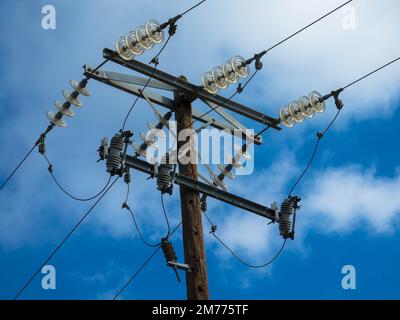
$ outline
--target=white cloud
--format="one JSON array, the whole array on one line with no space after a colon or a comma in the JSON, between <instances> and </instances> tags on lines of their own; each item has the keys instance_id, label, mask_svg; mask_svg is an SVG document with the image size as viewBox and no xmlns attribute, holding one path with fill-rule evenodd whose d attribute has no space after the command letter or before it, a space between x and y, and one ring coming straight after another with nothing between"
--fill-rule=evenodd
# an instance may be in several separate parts
<instances>
[{"instance_id":1,"label":"white cloud","mask_svg":"<svg viewBox=\"0 0 400 320\"><path fill-rule=\"evenodd\" d=\"M392 177L379 177L374 169L363 170L361 166L353 166L331 168L314 173L306 177L302 188L297 193L303 198L297 221L296 240L288 243L287 250L291 250L305 257L310 254L311 247L306 240L310 230L326 235L331 233L346 234L360 230L370 232L373 236L390 235L397 230L398 222L400 215L400 173ZM210 207L210 216L215 220L218 227L218 235L240 256L249 262L254 264L261 263L278 250L281 240L276 226L266 227L267 221L248 213L224 209L220 205ZM256 193L259 202L263 203L262 196L264 192L269 195L270 189L262 187L268 185L271 180L276 182L272 188L274 200L280 201L285 197L289 183L298 173L298 168L290 158L286 156L279 160L269 169L265 170L265 175L261 174L252 178L253 184L242 185L240 195L251 199ZM232 267L227 263L223 263L231 256L215 241L217 255L224 258L222 265L226 268ZM284 170L291 166L292 170Z\"/></svg>"},{"instance_id":2,"label":"white cloud","mask_svg":"<svg viewBox=\"0 0 400 320\"><path fill-rule=\"evenodd\" d=\"M277 236L279 233L277 225L268 225L270 221L251 213L231 207L227 207L216 201L209 200L209 216L218 227L217 233L223 241L227 243L231 249L249 261L250 264L262 264L277 250L281 244L281 239ZM294 162L293 157L289 154L285 153L272 165L268 168L255 173L257 176L242 176L240 183L232 182L228 182L229 191L242 196L253 201L269 206L273 202L281 202L285 197L286 187L288 182L297 171L297 167ZM230 255L211 236L210 238L218 249L216 252L220 257L230 258ZM209 224L205 221L205 230L210 230Z\"/></svg>"},{"instance_id":3,"label":"white cloud","mask_svg":"<svg viewBox=\"0 0 400 320\"><path fill-rule=\"evenodd\" d=\"M365 228L379 234L388 233L395 231L400 212L400 175L398 174L391 178L378 176L374 170L364 170L359 167L353 167L336 168L332 168L315 175L313 180L309 182L305 190L304 207L299 219L303 217L306 219L308 228L316 228L320 231L327 232L344 232L348 233L361 228Z\"/></svg>"}]
</instances>

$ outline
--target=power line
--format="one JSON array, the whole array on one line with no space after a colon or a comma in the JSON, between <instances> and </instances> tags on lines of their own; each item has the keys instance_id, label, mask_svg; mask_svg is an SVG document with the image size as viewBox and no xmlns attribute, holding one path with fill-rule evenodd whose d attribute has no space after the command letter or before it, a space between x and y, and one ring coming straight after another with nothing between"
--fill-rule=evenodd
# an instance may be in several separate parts
<instances>
[{"instance_id":1,"label":"power line","mask_svg":"<svg viewBox=\"0 0 400 320\"><path fill-rule=\"evenodd\" d=\"M230 252L232 256L242 264L250 268L256 269L260 269L265 268L270 265L278 259L285 247L287 240L288 239L284 239L283 243L276 255L270 260L267 262L261 265L253 265L246 262L242 259L230 248L214 233L211 234Z\"/></svg>"},{"instance_id":2,"label":"power line","mask_svg":"<svg viewBox=\"0 0 400 320\"><path fill-rule=\"evenodd\" d=\"M165 219L168 229L167 233L162 239L162 241L156 244L151 244L144 238L143 234L140 229L136 219L134 211L132 210L128 204L128 201L130 189L130 184L128 184L127 187L127 193L126 200L121 208L126 209L129 211L133 221L138 234L142 241L145 245L151 248L153 248L157 247L161 245L163 240L169 238L171 230L170 229L170 225L168 216L164 206L163 199L161 195L161 201L164 215Z\"/></svg>"},{"instance_id":3,"label":"power line","mask_svg":"<svg viewBox=\"0 0 400 320\"><path fill-rule=\"evenodd\" d=\"M187 10L181 14L169 20L164 26L170 26L169 35L166 41L155 57L150 61L150 64L154 63L155 65L154 69L152 73L149 77L147 81L142 89L142 93L146 89L149 83L153 77L159 63L158 59L161 54L167 46L170 40L175 33L176 31L176 27L175 23L181 18L185 15L193 10L205 2L207 0L203 0L198 3ZM137 96L137 97L128 112L124 120L121 131L125 130L126 123L133 109L139 100L140 96Z\"/></svg>"},{"instance_id":4,"label":"power line","mask_svg":"<svg viewBox=\"0 0 400 320\"><path fill-rule=\"evenodd\" d=\"M368 73L365 75L352 82L340 89L331 93L322 99L326 99L331 97L335 97L335 102L338 108L338 110L335 116L324 131L321 133L317 132L317 141L315 145L314 150L310 159L307 165L302 173L296 181L289 193L289 198L293 192L298 185L304 177L310 168L314 160L318 150L320 143L321 139L323 138L333 125L339 116L343 106L341 100L338 101L338 95L346 89L356 84L385 68L400 60L400 57L395 59Z\"/></svg>"},{"instance_id":5,"label":"power line","mask_svg":"<svg viewBox=\"0 0 400 320\"><path fill-rule=\"evenodd\" d=\"M161 248L160 244L144 262L139 268L128 280L118 292L113 299L113 300L117 300L119 297L126 289L139 274L149 263ZM171 233L170 232L169 238L171 238L181 226L183 222L180 222Z\"/></svg>"},{"instance_id":6,"label":"power line","mask_svg":"<svg viewBox=\"0 0 400 320\"><path fill-rule=\"evenodd\" d=\"M87 202L93 200L98 197L104 192L111 182L112 176L110 175L104 187L97 193L94 196L86 198L77 197L73 195L64 188L58 180L54 174L54 168L48 158L44 153L43 155L45 159L48 164L48 170L53 180L59 189L65 194L72 199L78 201L83 202Z\"/></svg>"},{"instance_id":7,"label":"power line","mask_svg":"<svg viewBox=\"0 0 400 320\"><path fill-rule=\"evenodd\" d=\"M223 107L226 103L232 100L237 94L242 92L255 77L258 72L262 67L261 58L270 51L284 43L290 39L304 31L319 22L340 9L354 0L350 0L345 3L337 7L321 17L299 30L267 49L257 54L252 58L247 60L246 64L251 64L254 60L259 65L256 70L253 74L247 81L244 86L239 85L234 94L225 100L224 102L208 111L195 120L193 122L189 127L199 120L213 111L219 107Z\"/></svg>"},{"instance_id":8,"label":"power line","mask_svg":"<svg viewBox=\"0 0 400 320\"><path fill-rule=\"evenodd\" d=\"M126 124L133 110L133 109L139 100L141 96L137 96L129 110L124 119L123 124L121 130L121 132L125 131ZM145 84L142 89L142 92L146 89L152 78L156 70L157 66L158 65L155 65L152 75L150 76Z\"/></svg>"},{"instance_id":9,"label":"power line","mask_svg":"<svg viewBox=\"0 0 400 320\"><path fill-rule=\"evenodd\" d=\"M17 300L19 297L34 279L41 270L54 256L61 248L64 244L73 234L89 215L97 205L109 191L112 188L119 178L120 177L117 177L108 188L96 201L92 206L84 215L79 221L67 235L57 246L55 249L48 257L32 275L29 279L13 299L13 300Z\"/></svg>"},{"instance_id":10,"label":"power line","mask_svg":"<svg viewBox=\"0 0 400 320\"><path fill-rule=\"evenodd\" d=\"M19 169L25 161L26 161L33 151L41 142L45 137L54 127L53 125L49 125L45 131L43 132L39 138L28 152L16 167L9 175L3 183L0 188L0 192L2 190L15 174Z\"/></svg>"},{"instance_id":11,"label":"power line","mask_svg":"<svg viewBox=\"0 0 400 320\"><path fill-rule=\"evenodd\" d=\"M346 89L367 78L379 71L383 69L400 60L400 57L397 58L382 66L369 73L354 81L344 87L343 89Z\"/></svg>"},{"instance_id":12,"label":"power line","mask_svg":"<svg viewBox=\"0 0 400 320\"><path fill-rule=\"evenodd\" d=\"M319 22L337 11L348 4L354 0L351 0L344 3L338 7L329 12L316 20L312 22L306 26L282 40L277 43L264 51L263 54L265 51L265 54L292 38L309 28L315 24Z\"/></svg>"},{"instance_id":13,"label":"power line","mask_svg":"<svg viewBox=\"0 0 400 320\"><path fill-rule=\"evenodd\" d=\"M16 167L9 175L3 183L0 188L1 191L6 185L9 181L19 169L22 165L27 159L34 150L35 149L37 145L35 144L28 152Z\"/></svg>"},{"instance_id":14,"label":"power line","mask_svg":"<svg viewBox=\"0 0 400 320\"><path fill-rule=\"evenodd\" d=\"M199 6L205 2L206 2L206 0L202 0L204 1L201 1L192 7L187 10L181 14L182 17Z\"/></svg>"},{"instance_id":15,"label":"power line","mask_svg":"<svg viewBox=\"0 0 400 320\"><path fill-rule=\"evenodd\" d=\"M169 220L166 209L164 203L164 198L162 192L161 194L161 201L163 212L168 228L168 232L166 237L164 238L167 239L168 239L171 233L171 230Z\"/></svg>"},{"instance_id":16,"label":"power line","mask_svg":"<svg viewBox=\"0 0 400 320\"><path fill-rule=\"evenodd\" d=\"M339 116L342 109L338 109L338 110L335 116L324 131L321 133L317 132L317 141L314 148L312 155L307 165L291 189L288 196L290 198L293 192L304 177L310 168L316 156L320 142L333 125Z\"/></svg>"},{"instance_id":17,"label":"power line","mask_svg":"<svg viewBox=\"0 0 400 320\"><path fill-rule=\"evenodd\" d=\"M221 238L216 235L217 226L216 228L216 226L211 220L206 212L204 212L204 214L207 220L211 226L211 232L210 232L219 243L229 251L232 256L242 264L250 268L257 269L261 269L266 267L270 265L280 256L284 249L287 241L287 239L284 239L283 243L276 255L266 263L260 265L256 265L250 264L246 262L235 253Z\"/></svg>"},{"instance_id":18,"label":"power line","mask_svg":"<svg viewBox=\"0 0 400 320\"><path fill-rule=\"evenodd\" d=\"M28 152L17 166L10 174L3 183L0 188L0 191L4 188L11 179L31 154L33 151L41 142L54 127L54 125L50 124L45 131L46 132L43 132L39 138ZM107 63L110 60L106 59L94 69L93 72L94 73ZM91 79L87 75L86 79Z\"/></svg>"}]
</instances>

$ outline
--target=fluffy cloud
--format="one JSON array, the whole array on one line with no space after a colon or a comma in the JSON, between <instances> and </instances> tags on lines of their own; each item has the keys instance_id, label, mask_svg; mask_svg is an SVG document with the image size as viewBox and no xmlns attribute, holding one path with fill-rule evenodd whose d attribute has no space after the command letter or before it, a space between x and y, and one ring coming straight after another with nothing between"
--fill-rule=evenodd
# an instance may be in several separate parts
<instances>
[{"instance_id":1,"label":"fluffy cloud","mask_svg":"<svg viewBox=\"0 0 400 320\"><path fill-rule=\"evenodd\" d=\"M400 175L398 174L391 178L378 176L374 170L362 170L362 168L353 166L341 168L332 168L319 173L313 180L309 182L306 189L311 191L306 193L304 200L304 214L308 227L312 227L317 228L323 231L338 232L349 232L361 228L366 228L376 233L386 233L394 231L398 222L400 211Z\"/></svg>"}]
</instances>

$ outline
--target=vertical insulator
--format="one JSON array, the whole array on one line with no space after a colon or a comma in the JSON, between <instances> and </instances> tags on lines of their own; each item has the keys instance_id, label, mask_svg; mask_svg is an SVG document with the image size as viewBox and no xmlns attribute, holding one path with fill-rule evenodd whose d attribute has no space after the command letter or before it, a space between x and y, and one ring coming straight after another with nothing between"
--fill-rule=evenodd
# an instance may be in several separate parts
<instances>
[{"instance_id":1,"label":"vertical insulator","mask_svg":"<svg viewBox=\"0 0 400 320\"><path fill-rule=\"evenodd\" d=\"M131 182L131 175L128 171L127 173L125 173L124 177L124 181L127 185L128 184Z\"/></svg>"},{"instance_id":2,"label":"vertical insulator","mask_svg":"<svg viewBox=\"0 0 400 320\"><path fill-rule=\"evenodd\" d=\"M173 246L171 242L167 240L166 240L162 242L162 249L167 262L176 262L177 260L177 256Z\"/></svg>"},{"instance_id":3,"label":"vertical insulator","mask_svg":"<svg viewBox=\"0 0 400 320\"><path fill-rule=\"evenodd\" d=\"M200 203L201 211L204 213L206 213L208 209L207 202L207 196L204 194L201 199Z\"/></svg>"},{"instance_id":4,"label":"vertical insulator","mask_svg":"<svg viewBox=\"0 0 400 320\"><path fill-rule=\"evenodd\" d=\"M121 166L122 159L121 156L122 151L123 153L124 145L124 137L120 134L116 134L111 140L110 146L108 154L106 163L107 169L108 172L113 175L117 174Z\"/></svg>"},{"instance_id":5,"label":"vertical insulator","mask_svg":"<svg viewBox=\"0 0 400 320\"><path fill-rule=\"evenodd\" d=\"M41 142L39 145L38 150L40 154L44 155L46 152L46 146L44 142Z\"/></svg>"},{"instance_id":6,"label":"vertical insulator","mask_svg":"<svg viewBox=\"0 0 400 320\"><path fill-rule=\"evenodd\" d=\"M172 175L173 167L174 166L168 162L170 162L170 158L168 153L167 153L158 168L157 185L157 189L163 193L171 193Z\"/></svg>"},{"instance_id":7,"label":"vertical insulator","mask_svg":"<svg viewBox=\"0 0 400 320\"><path fill-rule=\"evenodd\" d=\"M295 209L294 206L292 199L289 198L284 201L281 206L280 217L279 225L280 235L286 239L287 238L291 236L292 228L291 216L293 215Z\"/></svg>"}]
</instances>

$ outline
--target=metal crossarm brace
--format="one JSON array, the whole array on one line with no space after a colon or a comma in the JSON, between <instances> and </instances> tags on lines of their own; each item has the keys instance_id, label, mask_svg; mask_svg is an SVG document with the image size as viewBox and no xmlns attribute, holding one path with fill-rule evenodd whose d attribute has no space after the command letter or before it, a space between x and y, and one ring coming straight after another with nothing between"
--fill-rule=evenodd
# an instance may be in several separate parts
<instances>
[{"instance_id":1,"label":"metal crossarm brace","mask_svg":"<svg viewBox=\"0 0 400 320\"><path fill-rule=\"evenodd\" d=\"M276 219L275 214L275 210L232 194L209 185L189 178L181 175L177 173L173 182L178 185L182 185L195 190L208 196L247 211L251 212L268 219L275 221ZM153 177L157 175L154 171L154 166L142 160L131 156L126 156L126 163L127 166L147 174Z\"/></svg>"},{"instance_id":2,"label":"metal crossarm brace","mask_svg":"<svg viewBox=\"0 0 400 320\"><path fill-rule=\"evenodd\" d=\"M233 101L228 100L224 97L217 95L212 95L200 87L185 81L159 70L135 60L128 61L124 60L115 52L109 49L104 49L103 54L104 58L126 67L130 69L155 79L182 92L193 99L193 100L200 99L213 103L248 118L278 130L282 129L278 125L280 121Z\"/></svg>"},{"instance_id":3,"label":"metal crossarm brace","mask_svg":"<svg viewBox=\"0 0 400 320\"><path fill-rule=\"evenodd\" d=\"M144 85L137 85L130 83L133 79L144 84L148 81L142 78L125 75L118 73L100 70L97 70L94 74L91 67L85 64L84 71L84 75L90 77L90 78L108 85L120 90L136 96L143 97L141 91ZM203 123L206 123L219 130L227 130L234 136L235 131L238 127L230 123L218 121L219 120L204 114L193 108L193 118ZM174 100L156 93L146 88L146 94L151 102L174 111ZM159 89L170 90L168 86L161 87L164 84L157 81L150 81L148 87L155 87ZM254 143L260 146L263 142L262 136L255 138ZM243 132L242 138L246 141L246 136Z\"/></svg>"}]
</instances>

